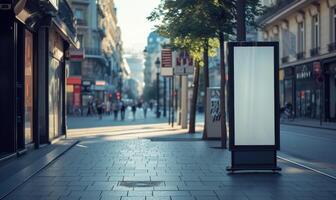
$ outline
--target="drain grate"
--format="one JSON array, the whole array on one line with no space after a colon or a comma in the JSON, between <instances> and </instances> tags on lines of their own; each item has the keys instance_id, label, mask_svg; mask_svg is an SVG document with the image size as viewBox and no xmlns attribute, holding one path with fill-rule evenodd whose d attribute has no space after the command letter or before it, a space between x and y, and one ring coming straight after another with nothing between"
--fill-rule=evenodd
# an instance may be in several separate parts
<instances>
[{"instance_id":1,"label":"drain grate","mask_svg":"<svg viewBox=\"0 0 336 200\"><path fill-rule=\"evenodd\" d=\"M121 181L120 184L120 186L129 187L131 188L136 187L153 187L158 186L164 182L162 181Z\"/></svg>"}]
</instances>

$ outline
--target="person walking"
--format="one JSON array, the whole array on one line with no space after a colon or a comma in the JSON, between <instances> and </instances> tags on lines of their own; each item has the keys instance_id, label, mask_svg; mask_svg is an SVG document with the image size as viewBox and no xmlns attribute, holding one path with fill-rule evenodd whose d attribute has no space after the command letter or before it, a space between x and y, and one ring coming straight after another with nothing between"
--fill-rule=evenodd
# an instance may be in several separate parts
<instances>
[{"instance_id":1,"label":"person walking","mask_svg":"<svg viewBox=\"0 0 336 200\"><path fill-rule=\"evenodd\" d=\"M118 118L119 106L119 102L115 102L112 104L112 108L114 115L114 120L116 121Z\"/></svg>"},{"instance_id":2,"label":"person walking","mask_svg":"<svg viewBox=\"0 0 336 200\"><path fill-rule=\"evenodd\" d=\"M105 111L107 115L110 115L111 111L111 102L108 100L106 103L106 107Z\"/></svg>"},{"instance_id":3,"label":"person walking","mask_svg":"<svg viewBox=\"0 0 336 200\"><path fill-rule=\"evenodd\" d=\"M91 116L93 113L93 101L91 99L88 101L87 108L88 106L87 116Z\"/></svg>"},{"instance_id":4,"label":"person walking","mask_svg":"<svg viewBox=\"0 0 336 200\"><path fill-rule=\"evenodd\" d=\"M97 107L98 119L102 120L102 118L104 107L104 103L100 101L97 101Z\"/></svg>"},{"instance_id":5,"label":"person walking","mask_svg":"<svg viewBox=\"0 0 336 200\"><path fill-rule=\"evenodd\" d=\"M124 120L125 119L125 115L126 107L125 103L121 101L120 104L121 104L120 107L121 116L121 120Z\"/></svg>"},{"instance_id":6,"label":"person walking","mask_svg":"<svg viewBox=\"0 0 336 200\"><path fill-rule=\"evenodd\" d=\"M146 120L147 116L148 104L147 102L144 102L142 106L143 108L144 117Z\"/></svg>"},{"instance_id":7,"label":"person walking","mask_svg":"<svg viewBox=\"0 0 336 200\"><path fill-rule=\"evenodd\" d=\"M134 101L131 108L133 116L133 121L135 121L135 118L137 106L135 102Z\"/></svg>"}]
</instances>

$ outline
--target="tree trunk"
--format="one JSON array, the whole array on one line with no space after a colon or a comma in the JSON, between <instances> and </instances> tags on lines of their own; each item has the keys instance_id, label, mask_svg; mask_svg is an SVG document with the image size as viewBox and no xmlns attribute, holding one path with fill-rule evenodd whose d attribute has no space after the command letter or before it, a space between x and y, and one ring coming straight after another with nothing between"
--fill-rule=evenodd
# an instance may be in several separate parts
<instances>
[{"instance_id":1,"label":"tree trunk","mask_svg":"<svg viewBox=\"0 0 336 200\"><path fill-rule=\"evenodd\" d=\"M204 62L204 95L203 99L204 115L204 122L203 135L203 139L207 139L208 137L208 135L206 127L207 123L207 119L205 115L206 115L207 111L207 106L208 104L206 95L207 89L209 86L209 46L208 39L205 40L203 56Z\"/></svg>"},{"instance_id":2,"label":"tree trunk","mask_svg":"<svg viewBox=\"0 0 336 200\"><path fill-rule=\"evenodd\" d=\"M221 147L225 149L227 148L227 135L226 116L226 72L224 60L224 55L225 57L224 50L224 35L225 34L221 33L219 38L220 46L220 72L221 76L220 93L220 108L221 116L220 120L221 126Z\"/></svg>"},{"instance_id":3,"label":"tree trunk","mask_svg":"<svg viewBox=\"0 0 336 200\"><path fill-rule=\"evenodd\" d=\"M189 133L195 133L195 124L196 118L197 100L199 84L199 81L200 67L198 62L195 62L195 70L194 79L193 86L194 84L193 90L190 113L189 128Z\"/></svg>"}]
</instances>

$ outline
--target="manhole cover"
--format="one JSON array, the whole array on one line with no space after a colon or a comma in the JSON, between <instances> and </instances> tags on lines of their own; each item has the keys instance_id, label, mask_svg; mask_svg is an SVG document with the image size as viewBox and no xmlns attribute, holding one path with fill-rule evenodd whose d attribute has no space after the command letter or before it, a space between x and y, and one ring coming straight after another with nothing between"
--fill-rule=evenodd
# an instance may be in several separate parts
<instances>
[{"instance_id":1,"label":"manhole cover","mask_svg":"<svg viewBox=\"0 0 336 200\"><path fill-rule=\"evenodd\" d=\"M121 181L120 184L120 186L129 187L153 187L158 186L162 183L164 182L161 181Z\"/></svg>"}]
</instances>

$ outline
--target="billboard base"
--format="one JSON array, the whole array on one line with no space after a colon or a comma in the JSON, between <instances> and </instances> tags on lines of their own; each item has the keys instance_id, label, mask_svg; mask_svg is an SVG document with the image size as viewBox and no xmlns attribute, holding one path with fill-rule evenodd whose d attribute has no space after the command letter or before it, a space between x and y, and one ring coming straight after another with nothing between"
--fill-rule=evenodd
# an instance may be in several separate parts
<instances>
[{"instance_id":1,"label":"billboard base","mask_svg":"<svg viewBox=\"0 0 336 200\"><path fill-rule=\"evenodd\" d=\"M281 168L277 166L277 154L276 150L252 150L254 151L246 150L233 150L231 156L231 160L232 166L227 167L226 171L232 171L230 172L239 171L249 171L253 170L260 171L258 170L269 171L281 171Z\"/></svg>"}]
</instances>

